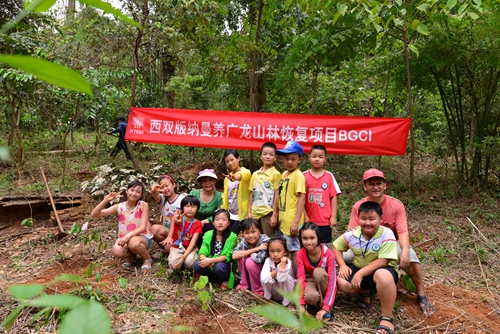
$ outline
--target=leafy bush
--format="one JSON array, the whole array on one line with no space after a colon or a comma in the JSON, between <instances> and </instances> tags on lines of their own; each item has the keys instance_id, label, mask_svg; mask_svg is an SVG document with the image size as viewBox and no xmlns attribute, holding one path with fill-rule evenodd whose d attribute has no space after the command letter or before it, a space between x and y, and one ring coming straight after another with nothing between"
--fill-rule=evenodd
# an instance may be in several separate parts
<instances>
[{"instance_id":1,"label":"leafy bush","mask_svg":"<svg viewBox=\"0 0 500 334\"><path fill-rule=\"evenodd\" d=\"M80 276L61 275L47 285L33 284L25 285L21 284L12 286L8 288L9 293L21 304L13 310L2 323L1 326L6 330L11 329L22 310L27 307L40 307L43 309L34 315L32 320L36 319L44 314L54 308L61 310L70 310L66 313L60 311L59 315L63 315L59 329L59 334L89 334L108 333L112 324L104 306L93 298L87 299L67 294L53 295L49 295L43 292L50 285L60 281L68 281L78 283L83 283L87 281Z\"/></svg>"}]
</instances>

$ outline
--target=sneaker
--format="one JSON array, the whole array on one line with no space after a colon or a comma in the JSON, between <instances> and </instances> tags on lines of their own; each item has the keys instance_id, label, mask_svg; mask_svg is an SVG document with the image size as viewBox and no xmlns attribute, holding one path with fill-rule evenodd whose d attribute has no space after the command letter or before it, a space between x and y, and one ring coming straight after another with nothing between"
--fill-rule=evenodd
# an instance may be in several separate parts
<instances>
[{"instance_id":1,"label":"sneaker","mask_svg":"<svg viewBox=\"0 0 500 334\"><path fill-rule=\"evenodd\" d=\"M227 290L228 288L228 282L226 281L224 282L222 282L220 288L221 286L221 290Z\"/></svg>"}]
</instances>

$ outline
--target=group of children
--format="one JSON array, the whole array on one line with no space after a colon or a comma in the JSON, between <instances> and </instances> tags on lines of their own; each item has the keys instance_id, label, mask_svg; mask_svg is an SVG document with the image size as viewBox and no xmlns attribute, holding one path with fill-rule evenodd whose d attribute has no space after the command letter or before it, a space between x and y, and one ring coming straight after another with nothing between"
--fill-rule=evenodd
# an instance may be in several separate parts
<instances>
[{"instance_id":1,"label":"group of children","mask_svg":"<svg viewBox=\"0 0 500 334\"><path fill-rule=\"evenodd\" d=\"M184 267L199 275L219 278L223 282L221 287L232 288L240 276L237 289L248 290L293 309L292 304L277 291L293 291L297 281L301 286L300 310L315 313L317 319L329 319L337 289L345 293L358 293L360 306L364 297L380 291L379 296L382 306L382 318L376 333L393 333L392 310L396 297L396 284L399 276L396 271L397 249L395 238L391 230L381 226L382 213L380 205L375 202L366 202L359 207L360 225L357 229L343 234L332 243L332 229L337 223L337 199L340 189L333 175L324 169L327 153L322 145L313 146L309 155L311 169L303 173L297 168L305 151L296 141L290 141L279 151L273 143L264 143L259 154L264 166L252 174L249 170L239 165L240 159L237 150L227 150L223 156L227 168L221 202L209 218L206 211L202 219L196 219L201 203L207 203L201 193L209 181L202 178L218 178L211 170L200 171L202 190L187 196L177 193L175 180L170 175L163 175L151 190L151 195L160 206L162 213L161 224L149 225L147 203L142 201L144 186L138 181L131 182L126 190L127 200L105 209L106 205L123 195L111 192L92 212L92 217L102 217L117 213L119 222L119 237L113 248L114 257L126 259L122 266L131 266L138 254L143 260L142 270L151 269L151 258L148 251L154 240L168 255L168 264L172 271ZM273 167L278 154L282 157L285 170L282 174ZM341 254L350 248L354 254L354 263L346 263ZM210 194L215 185L215 181L204 191Z\"/></svg>"}]
</instances>

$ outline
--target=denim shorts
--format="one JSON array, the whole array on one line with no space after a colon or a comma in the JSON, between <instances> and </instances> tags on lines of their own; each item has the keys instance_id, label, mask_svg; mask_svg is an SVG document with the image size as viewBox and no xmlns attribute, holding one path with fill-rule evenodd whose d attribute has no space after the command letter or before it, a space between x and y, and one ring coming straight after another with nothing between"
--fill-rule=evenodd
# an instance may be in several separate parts
<instances>
[{"instance_id":1,"label":"denim shorts","mask_svg":"<svg viewBox=\"0 0 500 334\"><path fill-rule=\"evenodd\" d=\"M141 236L145 238L146 242L145 246L148 251L151 246L152 246L153 242L153 238L152 234L151 236L148 236L143 234L138 235ZM120 238L117 238L115 242L115 243L119 241L117 240L120 240Z\"/></svg>"},{"instance_id":2,"label":"denim shorts","mask_svg":"<svg viewBox=\"0 0 500 334\"><path fill-rule=\"evenodd\" d=\"M152 236L147 236L143 234L142 235L146 240L146 248L148 251L151 246L152 246L153 242L153 236L151 235Z\"/></svg>"},{"instance_id":3,"label":"denim shorts","mask_svg":"<svg viewBox=\"0 0 500 334\"><path fill-rule=\"evenodd\" d=\"M277 235L283 236L286 241L286 247L289 252L294 252L300 250L300 244L298 236L289 236L285 234L280 230L278 228L278 232L277 230L276 234Z\"/></svg>"}]
</instances>

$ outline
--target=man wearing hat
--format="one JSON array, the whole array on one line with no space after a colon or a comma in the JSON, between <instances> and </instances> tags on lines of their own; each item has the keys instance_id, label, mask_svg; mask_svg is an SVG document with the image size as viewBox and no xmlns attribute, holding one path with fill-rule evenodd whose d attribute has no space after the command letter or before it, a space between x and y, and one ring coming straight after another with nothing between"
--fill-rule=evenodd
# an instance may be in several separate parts
<instances>
[{"instance_id":1,"label":"man wearing hat","mask_svg":"<svg viewBox=\"0 0 500 334\"><path fill-rule=\"evenodd\" d=\"M421 264L417 255L410 245L410 239L405 209L403 203L397 199L384 194L386 187L386 179L382 171L373 168L366 171L363 175L363 186L368 195L354 204L349 223L348 230L356 228L359 224L358 210L362 202L371 201L379 203L382 208L382 225L389 228L393 231L398 243L399 268L404 268L416 287L417 298L416 299L420 306L421 312L428 316L435 312L435 308L429 302L426 295L423 281Z\"/></svg>"}]
</instances>

